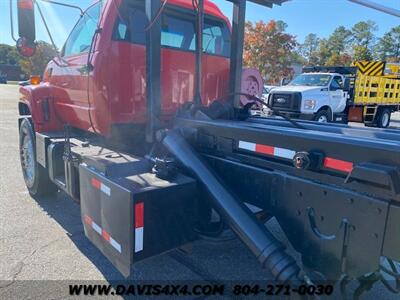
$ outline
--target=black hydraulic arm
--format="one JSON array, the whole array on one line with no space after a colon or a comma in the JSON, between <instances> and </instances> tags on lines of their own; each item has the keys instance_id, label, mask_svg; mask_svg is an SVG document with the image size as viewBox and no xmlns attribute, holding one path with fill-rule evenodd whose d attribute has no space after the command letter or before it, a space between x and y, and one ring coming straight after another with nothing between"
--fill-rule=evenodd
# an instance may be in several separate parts
<instances>
[{"instance_id":1,"label":"black hydraulic arm","mask_svg":"<svg viewBox=\"0 0 400 300\"><path fill-rule=\"evenodd\" d=\"M252 252L263 266L269 269L278 281L285 282L295 282L299 280L298 276L300 269L293 258L284 251L284 246L269 232L265 226L257 221L252 213L244 204L225 188L223 181L215 174L177 131L169 131L165 137L163 142L167 149L182 163L184 167L194 175L202 184L211 197L214 207L230 227Z\"/></svg>"}]
</instances>

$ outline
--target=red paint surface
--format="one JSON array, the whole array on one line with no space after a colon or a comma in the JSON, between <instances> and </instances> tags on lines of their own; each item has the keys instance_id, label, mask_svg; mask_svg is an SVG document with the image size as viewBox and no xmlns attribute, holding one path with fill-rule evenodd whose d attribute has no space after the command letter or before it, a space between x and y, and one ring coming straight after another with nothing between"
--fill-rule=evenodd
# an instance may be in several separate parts
<instances>
[{"instance_id":1,"label":"red paint surface","mask_svg":"<svg viewBox=\"0 0 400 300\"><path fill-rule=\"evenodd\" d=\"M85 215L84 218L84 222L89 225L93 224L92 223L92 219L87 215Z\"/></svg>"},{"instance_id":2,"label":"red paint surface","mask_svg":"<svg viewBox=\"0 0 400 300\"><path fill-rule=\"evenodd\" d=\"M135 228L139 228L144 227L144 203L142 202L135 204Z\"/></svg>"},{"instance_id":3,"label":"red paint surface","mask_svg":"<svg viewBox=\"0 0 400 300\"><path fill-rule=\"evenodd\" d=\"M95 131L103 135L110 135L111 125L116 124L142 124L146 122L146 96L145 47L121 41L112 41L113 28L117 15L116 8L120 5L121 0L105 2L99 26L103 29L94 46L91 61L94 67L93 71L88 74L82 74L82 68L86 65L88 57L86 53L64 58L68 64L59 61L57 65L53 60L48 64L43 77L45 82L35 87L29 86L20 88L22 95L21 101L27 104L33 117L35 128L38 132L62 130L65 123L85 131ZM194 90L195 58L194 52L182 51L166 48L161 49L161 120L171 119L180 105L193 100ZM229 59L224 57L203 54L202 83L202 100L204 105L208 105L214 100L227 94L229 86ZM205 1L205 13L223 20L230 26L228 19L223 15L216 5L209 1ZM50 110L50 120L44 121L42 109L40 103L44 97L48 98ZM191 0L169 0L167 4L193 9Z\"/></svg>"},{"instance_id":4,"label":"red paint surface","mask_svg":"<svg viewBox=\"0 0 400 300\"><path fill-rule=\"evenodd\" d=\"M256 144L256 152L269 155L274 155L274 147L260 144Z\"/></svg>"},{"instance_id":5,"label":"red paint surface","mask_svg":"<svg viewBox=\"0 0 400 300\"><path fill-rule=\"evenodd\" d=\"M98 189L101 189L101 182L94 178L92 178L91 181L92 186L93 186Z\"/></svg>"},{"instance_id":6,"label":"red paint surface","mask_svg":"<svg viewBox=\"0 0 400 300\"><path fill-rule=\"evenodd\" d=\"M340 160L328 157L327 156L324 160L324 167L341 171L346 172L351 172L353 168L353 163L351 162Z\"/></svg>"},{"instance_id":7,"label":"red paint surface","mask_svg":"<svg viewBox=\"0 0 400 300\"><path fill-rule=\"evenodd\" d=\"M102 229L102 236L106 241L110 241L110 236L106 230Z\"/></svg>"},{"instance_id":8,"label":"red paint surface","mask_svg":"<svg viewBox=\"0 0 400 300\"><path fill-rule=\"evenodd\" d=\"M23 9L27 9L32 10L33 8L33 1L31 0L18 0L18 5L17 3L18 8Z\"/></svg>"}]
</instances>

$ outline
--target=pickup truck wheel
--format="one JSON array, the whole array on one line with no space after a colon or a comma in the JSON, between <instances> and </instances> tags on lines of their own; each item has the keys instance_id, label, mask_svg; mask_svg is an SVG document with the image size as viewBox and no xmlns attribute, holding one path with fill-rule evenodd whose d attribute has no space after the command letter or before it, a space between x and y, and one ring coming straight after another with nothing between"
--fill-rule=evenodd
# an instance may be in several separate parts
<instances>
[{"instance_id":1,"label":"pickup truck wheel","mask_svg":"<svg viewBox=\"0 0 400 300\"><path fill-rule=\"evenodd\" d=\"M390 123L391 111L388 109L383 109L379 114L377 118L377 126L381 128L386 128L388 127Z\"/></svg>"},{"instance_id":2,"label":"pickup truck wheel","mask_svg":"<svg viewBox=\"0 0 400 300\"><path fill-rule=\"evenodd\" d=\"M331 122L331 120L329 112L326 110L321 110L315 115L314 120L318 122L324 123Z\"/></svg>"},{"instance_id":3,"label":"pickup truck wheel","mask_svg":"<svg viewBox=\"0 0 400 300\"><path fill-rule=\"evenodd\" d=\"M48 176L47 170L37 163L36 156L35 134L29 119L25 118L21 123L20 127L19 138L20 158L22 170L23 175L25 183L29 192L33 196L46 196L54 194L57 190L56 185L52 182L50 180Z\"/></svg>"}]
</instances>

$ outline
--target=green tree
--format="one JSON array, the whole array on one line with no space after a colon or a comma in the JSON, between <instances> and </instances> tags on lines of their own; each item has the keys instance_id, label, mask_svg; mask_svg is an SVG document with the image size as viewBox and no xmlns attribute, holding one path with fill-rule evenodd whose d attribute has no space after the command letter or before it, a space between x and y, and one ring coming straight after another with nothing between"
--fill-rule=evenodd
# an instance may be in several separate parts
<instances>
[{"instance_id":1,"label":"green tree","mask_svg":"<svg viewBox=\"0 0 400 300\"><path fill-rule=\"evenodd\" d=\"M267 24L262 21L255 23L247 22L245 28L244 59L244 65L258 69L264 78L270 83L277 84L281 78L289 76L292 72L291 65L293 61L293 53L297 43L294 36L285 32L286 24L281 21L271 21Z\"/></svg>"},{"instance_id":2,"label":"green tree","mask_svg":"<svg viewBox=\"0 0 400 300\"><path fill-rule=\"evenodd\" d=\"M400 25L395 27L394 27L388 32L384 34L382 38L380 38L376 46L376 51L380 60L386 60L394 62L400 62Z\"/></svg>"},{"instance_id":3,"label":"green tree","mask_svg":"<svg viewBox=\"0 0 400 300\"><path fill-rule=\"evenodd\" d=\"M325 65L328 66L348 66L351 64L352 60L352 58L350 54L344 53L340 54L335 52L333 53L332 53L330 57L326 60Z\"/></svg>"},{"instance_id":4,"label":"green tree","mask_svg":"<svg viewBox=\"0 0 400 300\"><path fill-rule=\"evenodd\" d=\"M345 26L338 26L333 32L328 39L328 42L331 52L339 55L345 52L346 52L348 46L351 40L352 34L352 32L344 27Z\"/></svg>"},{"instance_id":5,"label":"green tree","mask_svg":"<svg viewBox=\"0 0 400 300\"><path fill-rule=\"evenodd\" d=\"M354 61L358 61L367 60L365 61L373 60L373 56L372 52L368 47L360 45L353 45L353 56L352 56Z\"/></svg>"},{"instance_id":6,"label":"green tree","mask_svg":"<svg viewBox=\"0 0 400 300\"><path fill-rule=\"evenodd\" d=\"M0 64L5 64L16 65L19 63L20 57L18 54L15 46L11 46L6 44L0 44Z\"/></svg>"},{"instance_id":7,"label":"green tree","mask_svg":"<svg viewBox=\"0 0 400 300\"><path fill-rule=\"evenodd\" d=\"M57 55L57 52L52 45L43 41L38 41L36 50L35 55L30 58L25 58L20 61L21 68L23 72L29 76L32 75L42 75L47 63Z\"/></svg>"},{"instance_id":8,"label":"green tree","mask_svg":"<svg viewBox=\"0 0 400 300\"><path fill-rule=\"evenodd\" d=\"M321 39L319 45L317 52L318 65L326 65L326 64L328 60L331 56L332 55L331 48L327 39Z\"/></svg>"},{"instance_id":9,"label":"green tree","mask_svg":"<svg viewBox=\"0 0 400 300\"><path fill-rule=\"evenodd\" d=\"M318 55L317 51L320 43L320 40L316 34L312 33L309 33L305 38L304 43L300 45L299 50L300 54L304 57L307 62L307 65L315 65L319 63Z\"/></svg>"},{"instance_id":10,"label":"green tree","mask_svg":"<svg viewBox=\"0 0 400 300\"><path fill-rule=\"evenodd\" d=\"M331 34L328 39L321 41L318 54L319 54L320 65L334 66L339 65L349 65L351 62L351 57L348 53L348 47L350 43L352 35L352 32L343 26L339 26Z\"/></svg>"},{"instance_id":11,"label":"green tree","mask_svg":"<svg viewBox=\"0 0 400 300\"><path fill-rule=\"evenodd\" d=\"M291 55L291 59L290 59L292 63L296 64L303 65L303 66L308 64L307 60L299 53L298 49L294 51L293 51Z\"/></svg>"},{"instance_id":12,"label":"green tree","mask_svg":"<svg viewBox=\"0 0 400 300\"><path fill-rule=\"evenodd\" d=\"M356 60L372 60L373 58L372 52L373 54L374 43L376 38L374 33L378 28L375 22L368 20L370 21L362 21L357 23L352 27L352 31L353 59Z\"/></svg>"}]
</instances>

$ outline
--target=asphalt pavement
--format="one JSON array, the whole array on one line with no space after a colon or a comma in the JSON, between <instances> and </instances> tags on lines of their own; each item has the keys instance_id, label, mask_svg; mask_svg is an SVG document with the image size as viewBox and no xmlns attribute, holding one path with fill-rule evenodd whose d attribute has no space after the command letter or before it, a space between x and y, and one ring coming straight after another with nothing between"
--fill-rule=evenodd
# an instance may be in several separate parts
<instances>
[{"instance_id":1,"label":"asphalt pavement","mask_svg":"<svg viewBox=\"0 0 400 300\"><path fill-rule=\"evenodd\" d=\"M84 235L80 217L80 207L65 194L60 191L56 197L33 199L26 190L22 176L19 159L17 121L18 117L17 104L19 96L17 85L0 85L0 291L0 298L5 299L4 295L13 298L64 298L67 294L66 282L73 280L78 282L87 280L110 281L124 279L105 257L94 247ZM254 257L239 240L235 239L221 243L215 243L203 241L194 242L187 255L176 252L163 254L135 264L130 280L199 280L203 279L216 280L252 280L271 279L270 273L262 269ZM373 299L383 295L387 299L396 299L378 284L365 299ZM282 238L282 232L275 221L271 220L268 226L278 238ZM400 114L397 114L391 126L400 127ZM58 280L59 285L49 284L49 280ZM14 294L18 286L18 294ZM290 253L295 254L291 248ZM29 285L29 289L23 288Z\"/></svg>"}]
</instances>

